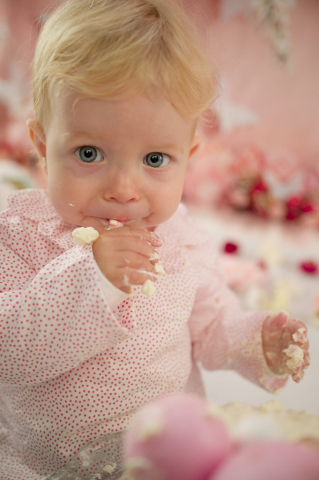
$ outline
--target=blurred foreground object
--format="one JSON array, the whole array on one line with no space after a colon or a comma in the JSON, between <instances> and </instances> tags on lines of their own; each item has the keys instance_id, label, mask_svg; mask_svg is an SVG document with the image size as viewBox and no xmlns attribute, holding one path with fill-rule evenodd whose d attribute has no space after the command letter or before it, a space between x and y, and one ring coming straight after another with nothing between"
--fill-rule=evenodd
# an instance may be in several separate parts
<instances>
[{"instance_id":1,"label":"blurred foreground object","mask_svg":"<svg viewBox=\"0 0 319 480\"><path fill-rule=\"evenodd\" d=\"M288 411L280 402L270 402L258 408L243 404L231 404L223 407L195 396L181 394L167 397L156 400L138 412L124 440L125 463L127 474L123 479L142 480L233 480L238 478L248 480L265 479L270 480L317 480L319 473L319 455L318 450L319 430L319 418L309 416L303 412Z\"/></svg>"}]
</instances>

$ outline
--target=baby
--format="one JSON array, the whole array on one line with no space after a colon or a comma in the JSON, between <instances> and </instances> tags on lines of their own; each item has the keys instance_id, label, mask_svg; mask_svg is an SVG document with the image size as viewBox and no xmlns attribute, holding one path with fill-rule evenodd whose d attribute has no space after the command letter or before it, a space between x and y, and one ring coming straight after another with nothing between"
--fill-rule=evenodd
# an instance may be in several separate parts
<instances>
[{"instance_id":1,"label":"baby","mask_svg":"<svg viewBox=\"0 0 319 480\"><path fill-rule=\"evenodd\" d=\"M31 137L47 173L47 190L22 190L11 195L8 209L0 215L1 276L0 319L2 343L0 348L1 418L0 477L7 480L36 480L64 468L86 444L125 430L137 410L154 398L185 391L203 393L198 364L207 369L232 369L273 393L284 386L290 374L298 382L309 363L308 342L304 324L281 313L241 311L234 295L227 289L211 239L188 214L180 203L187 164L197 148L196 121L211 103L214 96L215 75L188 20L176 3L162 0L67 0L48 19L39 37L34 63L33 83L35 118L28 121ZM73 243L72 232L78 227L93 227L99 234L93 243L82 246ZM156 292L151 296L142 295L141 287L148 280L156 283Z\"/></svg>"}]
</instances>

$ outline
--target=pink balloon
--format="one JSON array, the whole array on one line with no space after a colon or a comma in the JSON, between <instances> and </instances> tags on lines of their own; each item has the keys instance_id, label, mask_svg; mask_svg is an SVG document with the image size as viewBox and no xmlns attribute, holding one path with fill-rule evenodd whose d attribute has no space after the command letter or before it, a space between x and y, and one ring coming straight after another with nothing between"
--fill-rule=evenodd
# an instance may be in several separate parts
<instances>
[{"instance_id":1,"label":"pink balloon","mask_svg":"<svg viewBox=\"0 0 319 480\"><path fill-rule=\"evenodd\" d=\"M201 398L183 394L163 398L148 405L140 411L126 437L125 444L126 460L144 459L145 468L131 472L132 478L140 480L144 479L151 480L205 480L231 452L232 445L225 424L220 420L212 417L208 412L208 402Z\"/></svg>"}]
</instances>

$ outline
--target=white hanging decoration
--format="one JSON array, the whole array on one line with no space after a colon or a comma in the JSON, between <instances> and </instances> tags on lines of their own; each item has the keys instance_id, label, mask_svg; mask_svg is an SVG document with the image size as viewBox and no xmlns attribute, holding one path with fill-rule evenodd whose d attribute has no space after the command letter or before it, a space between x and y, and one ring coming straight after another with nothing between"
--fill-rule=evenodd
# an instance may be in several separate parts
<instances>
[{"instance_id":1,"label":"white hanging decoration","mask_svg":"<svg viewBox=\"0 0 319 480\"><path fill-rule=\"evenodd\" d=\"M251 0L251 6L256 12L263 25L275 51L277 59L282 63L287 64L290 55L291 47L290 37L288 28L289 22L289 11L295 4L295 0Z\"/></svg>"}]
</instances>

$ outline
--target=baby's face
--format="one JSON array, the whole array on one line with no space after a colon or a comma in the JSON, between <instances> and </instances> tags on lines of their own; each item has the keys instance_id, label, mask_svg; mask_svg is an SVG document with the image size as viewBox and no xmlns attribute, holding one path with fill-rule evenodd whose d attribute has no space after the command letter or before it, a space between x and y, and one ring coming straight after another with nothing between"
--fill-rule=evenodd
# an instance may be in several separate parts
<instances>
[{"instance_id":1,"label":"baby's face","mask_svg":"<svg viewBox=\"0 0 319 480\"><path fill-rule=\"evenodd\" d=\"M124 100L104 101L81 97L74 94L56 96L52 116L46 130L45 138L39 139L35 134L35 144L45 157L48 180L48 194L55 208L65 221L77 226L101 225L101 229L105 227L105 221L112 219L141 228L152 229L169 218L176 210L181 198L186 168L190 156L196 148L193 136L195 121L182 117L173 106L165 100L151 100L143 95L137 95Z\"/></svg>"}]
</instances>

